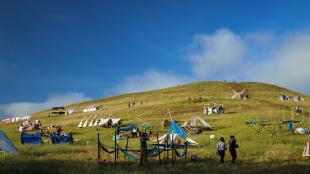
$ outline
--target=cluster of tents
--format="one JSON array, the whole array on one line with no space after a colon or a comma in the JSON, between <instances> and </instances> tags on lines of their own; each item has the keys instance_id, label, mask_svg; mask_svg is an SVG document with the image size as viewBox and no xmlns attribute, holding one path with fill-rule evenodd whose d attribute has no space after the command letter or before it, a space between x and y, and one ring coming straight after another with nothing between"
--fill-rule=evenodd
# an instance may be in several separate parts
<instances>
[{"instance_id":1,"label":"cluster of tents","mask_svg":"<svg viewBox=\"0 0 310 174\"><path fill-rule=\"evenodd\" d=\"M77 128L94 127L98 126L105 127L112 127L121 125L122 121L122 119L120 118L111 118L112 115L110 113L109 117L97 117L97 115L93 116L91 116L88 118L84 120L82 119L79 123Z\"/></svg>"},{"instance_id":2,"label":"cluster of tents","mask_svg":"<svg viewBox=\"0 0 310 174\"><path fill-rule=\"evenodd\" d=\"M282 101L293 101L297 102L304 101L304 98L300 96L292 96L283 95L279 96L279 99Z\"/></svg>"},{"instance_id":3,"label":"cluster of tents","mask_svg":"<svg viewBox=\"0 0 310 174\"><path fill-rule=\"evenodd\" d=\"M216 102L211 102L209 103L203 107L203 114L205 115L220 114L224 114L225 112L224 107L223 105Z\"/></svg>"},{"instance_id":4,"label":"cluster of tents","mask_svg":"<svg viewBox=\"0 0 310 174\"><path fill-rule=\"evenodd\" d=\"M2 122L5 123L13 123L26 120L28 120L32 117L30 115L26 115L26 116L15 117L3 119Z\"/></svg>"}]
</instances>

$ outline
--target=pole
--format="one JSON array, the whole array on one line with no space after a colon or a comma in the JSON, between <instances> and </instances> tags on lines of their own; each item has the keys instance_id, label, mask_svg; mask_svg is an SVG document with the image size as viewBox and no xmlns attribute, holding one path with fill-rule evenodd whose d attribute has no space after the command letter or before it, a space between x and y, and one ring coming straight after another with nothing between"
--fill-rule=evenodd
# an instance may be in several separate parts
<instances>
[{"instance_id":1,"label":"pole","mask_svg":"<svg viewBox=\"0 0 310 174\"><path fill-rule=\"evenodd\" d=\"M188 142L186 140L185 145L185 162L187 159L187 148Z\"/></svg>"},{"instance_id":2,"label":"pole","mask_svg":"<svg viewBox=\"0 0 310 174\"><path fill-rule=\"evenodd\" d=\"M98 134L98 142L97 140L98 146L98 163L100 160L100 146L99 133Z\"/></svg>"},{"instance_id":3,"label":"pole","mask_svg":"<svg viewBox=\"0 0 310 174\"><path fill-rule=\"evenodd\" d=\"M115 130L114 143L115 153L114 157L115 156L114 162L116 165L117 157L117 149L116 136L116 132Z\"/></svg>"},{"instance_id":4,"label":"pole","mask_svg":"<svg viewBox=\"0 0 310 174\"><path fill-rule=\"evenodd\" d=\"M157 133L157 145L159 156L159 164L161 164L161 158L159 146L158 131Z\"/></svg>"},{"instance_id":5,"label":"pole","mask_svg":"<svg viewBox=\"0 0 310 174\"><path fill-rule=\"evenodd\" d=\"M126 153L128 149L128 143L129 137L127 135L126 146ZM124 155L125 160L126 159L126 155Z\"/></svg>"},{"instance_id":6,"label":"pole","mask_svg":"<svg viewBox=\"0 0 310 174\"><path fill-rule=\"evenodd\" d=\"M169 158L168 154L169 155L168 142L168 140L166 140L165 144L166 142L166 163L168 163Z\"/></svg>"}]
</instances>

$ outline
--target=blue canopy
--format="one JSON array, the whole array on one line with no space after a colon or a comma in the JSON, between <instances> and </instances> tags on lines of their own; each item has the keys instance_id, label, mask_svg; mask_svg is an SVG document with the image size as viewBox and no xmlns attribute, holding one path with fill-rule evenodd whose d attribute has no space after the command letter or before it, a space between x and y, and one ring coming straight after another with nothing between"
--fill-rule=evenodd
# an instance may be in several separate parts
<instances>
[{"instance_id":1,"label":"blue canopy","mask_svg":"<svg viewBox=\"0 0 310 174\"><path fill-rule=\"evenodd\" d=\"M40 132L37 132L33 134L29 134L24 132L21 135L21 143L24 144L40 144L42 143L40 135Z\"/></svg>"},{"instance_id":2,"label":"blue canopy","mask_svg":"<svg viewBox=\"0 0 310 174\"><path fill-rule=\"evenodd\" d=\"M120 131L132 131L133 129L137 129L137 126L135 125L131 125L127 127L118 127L117 129L117 133L118 135Z\"/></svg>"},{"instance_id":3,"label":"blue canopy","mask_svg":"<svg viewBox=\"0 0 310 174\"><path fill-rule=\"evenodd\" d=\"M181 137L184 138L188 137L185 131L179 126L178 125L178 124L173 121L172 121L168 132L167 135L176 134L177 134Z\"/></svg>"},{"instance_id":4,"label":"blue canopy","mask_svg":"<svg viewBox=\"0 0 310 174\"><path fill-rule=\"evenodd\" d=\"M17 151L15 147L6 136L1 130L0 132L0 150L3 151L7 152L8 153L16 153Z\"/></svg>"},{"instance_id":5,"label":"blue canopy","mask_svg":"<svg viewBox=\"0 0 310 174\"><path fill-rule=\"evenodd\" d=\"M58 135L54 133L54 134L51 135L51 140L53 144L60 143L72 143L73 141L72 133L70 133L67 135Z\"/></svg>"}]
</instances>

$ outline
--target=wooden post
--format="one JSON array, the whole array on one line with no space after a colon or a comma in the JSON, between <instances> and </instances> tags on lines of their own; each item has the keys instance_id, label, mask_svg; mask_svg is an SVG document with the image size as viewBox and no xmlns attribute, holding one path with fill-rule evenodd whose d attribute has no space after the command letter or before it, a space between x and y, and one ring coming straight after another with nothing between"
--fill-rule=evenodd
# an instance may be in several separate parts
<instances>
[{"instance_id":1,"label":"wooden post","mask_svg":"<svg viewBox=\"0 0 310 174\"><path fill-rule=\"evenodd\" d=\"M169 158L168 154L169 155L168 142L168 140L166 140L165 144L166 142L166 163L168 163Z\"/></svg>"},{"instance_id":2,"label":"wooden post","mask_svg":"<svg viewBox=\"0 0 310 174\"><path fill-rule=\"evenodd\" d=\"M116 165L117 157L117 148L116 135L116 130L115 132L114 142L115 154L115 158L114 162Z\"/></svg>"},{"instance_id":3,"label":"wooden post","mask_svg":"<svg viewBox=\"0 0 310 174\"><path fill-rule=\"evenodd\" d=\"M159 146L160 148L159 144L158 133L157 131L157 145L159 156L159 162L161 165L161 158L160 151Z\"/></svg>"},{"instance_id":4,"label":"wooden post","mask_svg":"<svg viewBox=\"0 0 310 174\"><path fill-rule=\"evenodd\" d=\"M98 135L98 142L97 140L98 146L98 163L100 160L100 152L101 148L100 150L100 145L99 132Z\"/></svg>"},{"instance_id":5,"label":"wooden post","mask_svg":"<svg viewBox=\"0 0 310 174\"><path fill-rule=\"evenodd\" d=\"M126 153L128 149L128 141L129 137L127 135L126 146ZM126 155L124 155L125 160L126 159Z\"/></svg>"},{"instance_id":6,"label":"wooden post","mask_svg":"<svg viewBox=\"0 0 310 174\"><path fill-rule=\"evenodd\" d=\"M188 142L186 140L185 145L185 162L187 159L187 148Z\"/></svg>"}]
</instances>

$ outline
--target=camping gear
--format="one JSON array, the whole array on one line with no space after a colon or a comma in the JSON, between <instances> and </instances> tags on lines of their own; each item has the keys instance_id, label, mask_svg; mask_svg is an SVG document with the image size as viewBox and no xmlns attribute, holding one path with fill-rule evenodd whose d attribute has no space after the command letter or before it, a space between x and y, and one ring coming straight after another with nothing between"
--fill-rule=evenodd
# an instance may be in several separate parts
<instances>
[{"instance_id":1,"label":"camping gear","mask_svg":"<svg viewBox=\"0 0 310 174\"><path fill-rule=\"evenodd\" d=\"M24 132L21 135L21 143L24 144L41 144L42 142L40 135L40 132L37 132L33 134L29 134Z\"/></svg>"},{"instance_id":2,"label":"camping gear","mask_svg":"<svg viewBox=\"0 0 310 174\"><path fill-rule=\"evenodd\" d=\"M304 134L309 134L309 130L306 128L296 128L295 131L295 133Z\"/></svg>"},{"instance_id":3,"label":"camping gear","mask_svg":"<svg viewBox=\"0 0 310 174\"><path fill-rule=\"evenodd\" d=\"M67 135L58 135L54 133L51 135L51 140L53 144L57 144L68 143L72 143L73 141L72 133L68 133Z\"/></svg>"},{"instance_id":4,"label":"camping gear","mask_svg":"<svg viewBox=\"0 0 310 174\"><path fill-rule=\"evenodd\" d=\"M4 133L5 132L0 131L0 151L3 151L7 153L16 153L17 151L17 150L10 140L8 138Z\"/></svg>"},{"instance_id":5,"label":"camping gear","mask_svg":"<svg viewBox=\"0 0 310 174\"><path fill-rule=\"evenodd\" d=\"M302 156L306 157L310 157L310 135L309 135L306 141L306 147L305 145L304 150Z\"/></svg>"}]
</instances>

